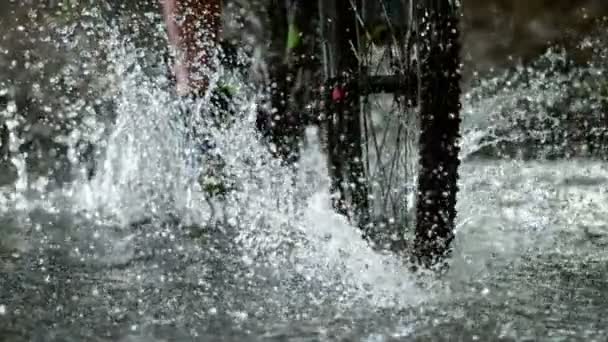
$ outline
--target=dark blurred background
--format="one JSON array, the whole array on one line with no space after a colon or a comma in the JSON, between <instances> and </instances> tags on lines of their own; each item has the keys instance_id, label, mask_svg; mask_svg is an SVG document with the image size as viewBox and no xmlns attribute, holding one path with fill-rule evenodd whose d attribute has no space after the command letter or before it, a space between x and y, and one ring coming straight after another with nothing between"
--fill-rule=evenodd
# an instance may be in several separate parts
<instances>
[{"instance_id":1,"label":"dark blurred background","mask_svg":"<svg viewBox=\"0 0 608 342\"><path fill-rule=\"evenodd\" d=\"M545 51L549 47L557 44L566 47L575 59L582 62L589 57L588 52L575 49L582 39L596 33L600 29L598 25L608 13L608 1L602 0L462 0L464 16L463 24L464 30L464 57L470 68L484 70L493 67L500 67L520 62L529 62Z\"/></svg>"},{"instance_id":2,"label":"dark blurred background","mask_svg":"<svg viewBox=\"0 0 608 342\"><path fill-rule=\"evenodd\" d=\"M608 1L602 0L461 0L463 4L463 25L464 57L470 68L482 70L529 61L545 51L547 47L557 44L573 47L580 43L581 37L587 36L597 29L597 23L608 14ZM140 11L154 11L157 6L155 0L136 0L130 1L108 0L5 0L0 2L0 27L2 34L0 38L0 48L16 51L23 49L23 41L16 41L14 32L21 25L31 31L27 26L35 22L42 26L35 29L42 30L51 21L73 20L77 14L70 14L70 8L75 9L92 2L108 16ZM584 61L585 55L580 52L577 58ZM240 2L248 2L245 0L232 0Z\"/></svg>"}]
</instances>

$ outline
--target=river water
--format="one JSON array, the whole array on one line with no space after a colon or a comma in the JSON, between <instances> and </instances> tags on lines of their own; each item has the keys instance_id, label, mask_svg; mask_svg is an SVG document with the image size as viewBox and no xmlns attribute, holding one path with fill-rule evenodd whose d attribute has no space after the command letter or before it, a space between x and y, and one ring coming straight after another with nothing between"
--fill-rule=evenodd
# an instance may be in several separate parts
<instances>
[{"instance_id":1,"label":"river water","mask_svg":"<svg viewBox=\"0 0 608 342\"><path fill-rule=\"evenodd\" d=\"M209 100L185 104L174 99L164 78L146 73L139 50L115 35L108 44L107 62L112 66L102 77L111 79L112 124L107 127L95 120L81 120L87 125L78 136L94 136L102 151L95 157L97 173L90 180L85 177L86 163L69 155L77 153L74 135L54 139L66 145L72 180L58 183L26 166L28 155L16 153L10 159L17 178L4 187L0 199L0 225L3 235L0 253L0 339L8 341L248 341L265 340L278 341L525 340L603 340L608 332L608 293L606 207L608 192L608 165L589 159L554 161L487 160L470 157L495 133L491 127L512 125L504 116L488 116L489 108L503 109L514 104L512 91L483 96L482 84L464 95L463 159L458 200L457 238L449 272L441 278L411 274L400 257L375 251L360 239L357 229L330 209L326 166L313 130L309 132L299 171L293 173L272 158L254 129L260 92L238 76L223 75L236 85L236 120L229 126L209 129L236 189L224 197L209 200L198 184L194 170L208 166L190 153L198 145L183 128L204 123L179 121L183 106L205 112ZM550 92L553 80L540 75ZM77 99L70 104L88 108ZM19 121L10 129L18 131Z\"/></svg>"}]
</instances>

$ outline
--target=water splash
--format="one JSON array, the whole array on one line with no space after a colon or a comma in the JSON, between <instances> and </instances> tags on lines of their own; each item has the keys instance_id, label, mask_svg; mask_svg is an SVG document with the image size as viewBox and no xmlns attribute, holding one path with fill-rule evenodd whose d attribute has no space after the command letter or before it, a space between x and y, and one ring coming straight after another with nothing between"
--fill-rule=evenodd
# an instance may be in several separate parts
<instances>
[{"instance_id":1,"label":"water splash","mask_svg":"<svg viewBox=\"0 0 608 342\"><path fill-rule=\"evenodd\" d=\"M89 139L98 152L94 154L95 174L90 180L78 148L84 136L77 126L62 140L74 156L70 160L74 178L67 185L48 191L39 191L39 197L27 196L25 212L41 211L86 219L55 220L45 225L46 234L58 234L58 240L69 236L85 245L95 239L96 249L95 256L103 256L109 265L128 264L137 258L137 241L131 224L152 220L145 228L179 236L187 225L198 226L210 234L209 239L225 239L217 235L227 236L239 249L222 257L236 260L246 268L238 272L266 274L275 282L290 282L297 290L293 293L286 292L278 306L303 305L297 297L306 289L313 291L320 302L335 298L347 306L365 299L375 307L406 305L419 302L425 297L414 285L413 280L398 257L379 254L358 238L359 232L330 208L326 165L314 132L309 135L308 145L298 168L286 167L272 155L255 128L255 120L263 94L245 79L225 74L236 87L233 99L234 116L229 125L217 126L205 120L205 112L215 110L207 97L193 102L182 100L173 95L168 78L149 71L149 65L142 61L142 55L155 53L137 47L114 30L107 30L107 34L98 45L107 52L104 64L102 97L96 100L110 102L110 113L89 113L96 139ZM188 125L198 125L206 131L223 161L223 181L232 183L234 189L223 196L211 198L198 181L209 165L192 162L191 151L198 149L201 142L188 136ZM34 179L26 172L21 172L16 185L18 194L33 186ZM77 98L61 109L70 112L87 107L86 101ZM184 121L184 113L202 113L201 120ZM173 228L161 228L170 217L180 218ZM83 246L79 246L77 255L81 259ZM112 121L99 122L99 115Z\"/></svg>"},{"instance_id":2,"label":"water splash","mask_svg":"<svg viewBox=\"0 0 608 342\"><path fill-rule=\"evenodd\" d=\"M569 216L549 217L556 194L554 184L564 181L556 175L544 175L542 187L534 176L539 169L509 162L491 168L465 162L462 171L457 244L452 271L446 283L416 282L399 257L374 251L360 238L358 230L330 209L326 164L314 130L309 130L298 168L288 168L274 158L255 130L255 116L264 93L248 80L235 75L234 119L229 125L217 127L204 121L195 123L205 128L224 161L224 179L235 188L223 196L210 197L198 181L208 165L203 161L193 163L191 151L198 149L200 142L188 136L182 114L187 112L202 113L213 108L206 97L195 102L182 101L173 94L169 81L154 64L162 64L164 51L152 51L136 47L129 39L104 26L107 36L97 44L109 53L104 58L104 71L93 75L101 89L92 106L88 98L77 96L55 110L60 118L75 115L88 125L77 126L56 140L64 144L73 177L66 185L51 187L48 175L41 176L27 168L27 155L15 147L12 161L18 172L17 181L0 198L1 216L15 218L7 224L21 236L29 236L18 253L39 252L55 248L68 250L68 265L102 268L102 278L130 285L163 309L144 311L144 321L177 323L210 319L224 310L238 325L257 319L274 323L295 318L307 321L329 317L337 323L345 313L366 318L388 309L398 316L399 336L409 336L417 330L411 327L422 304L455 301L454 288L469 287L472 278L480 288L458 296L485 296L489 292L484 282L504 266L532 250L540 253L554 251L557 238L545 238L548 231L568 232L559 224ZM543 118L550 114L547 109L563 95L563 84L575 80L583 73L595 74L596 68L553 74L545 69L519 69L512 75L494 78L472 89L464 98L465 115L463 139L464 158L497 141L521 141L523 132L513 128L519 118L529 118L531 112ZM97 173L89 180L81 146L83 140L94 144L99 152L93 154ZM194 304L179 306L182 293L174 294L168 289L183 288ZM20 143L17 125L11 130L16 146ZM560 55L547 55L559 65ZM166 289L162 296L148 288ZM576 104L594 108L594 101ZM534 137L542 137L547 128L541 128ZM579 232L569 241L581 241ZM193 228L204 232L192 237ZM528 101L525 106L519 101L524 95ZM163 311L163 318L149 318ZM589 223L591 235L598 229ZM68 81L79 74L72 70ZM603 175L601 167L594 174ZM521 84L519 78L530 78Z\"/></svg>"},{"instance_id":3,"label":"water splash","mask_svg":"<svg viewBox=\"0 0 608 342\"><path fill-rule=\"evenodd\" d=\"M517 66L496 76L478 79L464 96L463 109L463 159L475 155L485 155L536 158L559 158L579 156L601 157L605 140L602 124L606 105L604 74L606 62L593 60L586 65L576 65L565 50L550 49L530 66Z\"/></svg>"}]
</instances>

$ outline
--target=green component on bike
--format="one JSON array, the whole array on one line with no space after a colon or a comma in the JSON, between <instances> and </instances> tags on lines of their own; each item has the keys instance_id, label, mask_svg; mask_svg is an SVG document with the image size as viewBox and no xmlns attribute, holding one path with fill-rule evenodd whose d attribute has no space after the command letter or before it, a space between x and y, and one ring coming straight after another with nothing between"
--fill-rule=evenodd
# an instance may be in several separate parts
<instances>
[{"instance_id":1,"label":"green component on bike","mask_svg":"<svg viewBox=\"0 0 608 342\"><path fill-rule=\"evenodd\" d=\"M386 36L388 35L389 31L388 26L385 24L378 24L371 29L370 36L371 41L377 44L381 44L382 42L386 40Z\"/></svg>"},{"instance_id":2,"label":"green component on bike","mask_svg":"<svg viewBox=\"0 0 608 342\"><path fill-rule=\"evenodd\" d=\"M219 84L217 88L221 93L226 95L229 96L234 96L237 92L237 87L234 85L227 83L223 83L225 84Z\"/></svg>"},{"instance_id":3,"label":"green component on bike","mask_svg":"<svg viewBox=\"0 0 608 342\"><path fill-rule=\"evenodd\" d=\"M298 47L301 41L301 33L297 26L296 27L295 23L291 23L288 28L287 39L287 51L291 51Z\"/></svg>"},{"instance_id":4,"label":"green component on bike","mask_svg":"<svg viewBox=\"0 0 608 342\"><path fill-rule=\"evenodd\" d=\"M205 176L201 178L200 182L205 193L212 197L224 195L229 192L229 188L225 182L225 181L220 178L212 176Z\"/></svg>"}]
</instances>

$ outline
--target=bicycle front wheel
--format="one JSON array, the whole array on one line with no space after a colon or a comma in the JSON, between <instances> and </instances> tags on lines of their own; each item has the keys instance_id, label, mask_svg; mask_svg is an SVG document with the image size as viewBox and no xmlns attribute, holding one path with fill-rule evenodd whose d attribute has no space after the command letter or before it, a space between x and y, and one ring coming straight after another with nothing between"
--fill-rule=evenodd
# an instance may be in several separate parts
<instances>
[{"instance_id":1,"label":"bicycle front wheel","mask_svg":"<svg viewBox=\"0 0 608 342\"><path fill-rule=\"evenodd\" d=\"M322 57L328 89L325 130L333 188L336 193L335 206L339 211L348 215L362 227L366 237L379 246L397 251L410 251L417 263L432 266L449 254L449 246L453 237L458 159L459 110L458 7L451 0L399 1L373 0L368 1L342 0L327 2L320 0L319 5L321 23Z\"/></svg>"}]
</instances>

